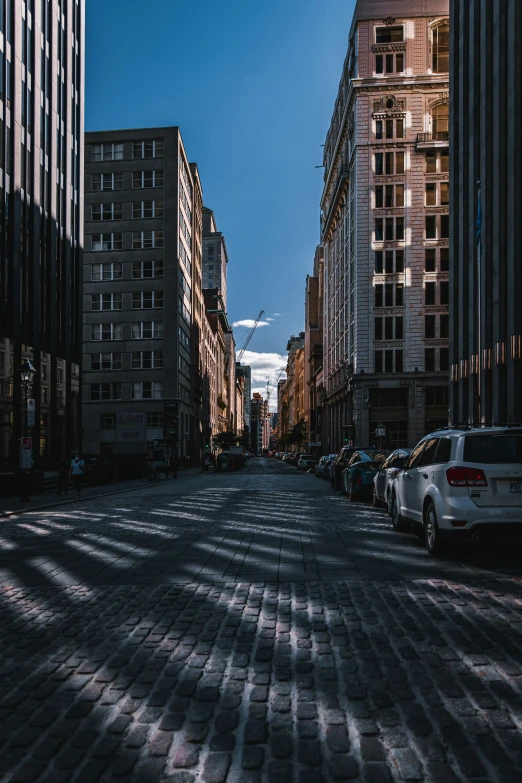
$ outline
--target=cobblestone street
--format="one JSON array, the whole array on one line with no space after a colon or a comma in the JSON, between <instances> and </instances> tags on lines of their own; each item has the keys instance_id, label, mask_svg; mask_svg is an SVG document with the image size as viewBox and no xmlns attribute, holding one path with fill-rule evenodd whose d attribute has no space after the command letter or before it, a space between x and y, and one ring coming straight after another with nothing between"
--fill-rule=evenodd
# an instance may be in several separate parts
<instances>
[{"instance_id":1,"label":"cobblestone street","mask_svg":"<svg viewBox=\"0 0 522 783\"><path fill-rule=\"evenodd\" d=\"M522 763L522 548L514 544L464 548L449 559L431 560L416 536L395 533L385 512L342 498L324 481L272 460L258 459L239 474L201 474L110 497L94 498L0 520L1 649L0 780L46 783L110 781L236 783L283 783L427 781L434 783L520 783Z\"/></svg>"}]
</instances>

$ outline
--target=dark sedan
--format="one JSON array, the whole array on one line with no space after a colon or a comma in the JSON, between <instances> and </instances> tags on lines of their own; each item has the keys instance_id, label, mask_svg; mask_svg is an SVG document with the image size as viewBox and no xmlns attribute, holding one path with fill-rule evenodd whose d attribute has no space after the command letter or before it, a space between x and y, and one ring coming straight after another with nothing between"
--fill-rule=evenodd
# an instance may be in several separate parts
<instances>
[{"instance_id":1,"label":"dark sedan","mask_svg":"<svg viewBox=\"0 0 522 783\"><path fill-rule=\"evenodd\" d=\"M390 451L378 450L358 450L352 456L347 466L342 474L342 480L341 491L343 495L348 495L351 501L358 498L365 494L370 494L372 491L374 478L381 464L386 458Z\"/></svg>"}]
</instances>

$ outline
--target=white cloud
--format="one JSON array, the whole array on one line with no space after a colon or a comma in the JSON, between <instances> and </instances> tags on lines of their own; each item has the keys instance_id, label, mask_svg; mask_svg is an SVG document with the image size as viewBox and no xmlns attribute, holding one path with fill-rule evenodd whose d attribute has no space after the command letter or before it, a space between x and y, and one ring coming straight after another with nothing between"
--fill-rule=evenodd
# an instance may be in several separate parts
<instances>
[{"instance_id":1,"label":"white cloud","mask_svg":"<svg viewBox=\"0 0 522 783\"><path fill-rule=\"evenodd\" d=\"M281 314L276 312L271 314L273 315L271 316L277 317L281 317Z\"/></svg>"},{"instance_id":2,"label":"white cloud","mask_svg":"<svg viewBox=\"0 0 522 783\"><path fill-rule=\"evenodd\" d=\"M232 325L234 328L242 327L251 329L255 325L255 320L251 319L245 319L234 322ZM261 321L257 324L257 328L269 325L268 321Z\"/></svg>"},{"instance_id":3,"label":"white cloud","mask_svg":"<svg viewBox=\"0 0 522 783\"><path fill-rule=\"evenodd\" d=\"M268 317L267 316L266 321L270 322L274 321L274 318Z\"/></svg>"},{"instance_id":4,"label":"white cloud","mask_svg":"<svg viewBox=\"0 0 522 783\"><path fill-rule=\"evenodd\" d=\"M281 378L285 377L285 370L287 362L287 356L274 353L263 353L246 350L242 359L242 364L252 367L252 394L258 391L266 400L267 386L267 380L269 383L270 395L270 411L277 411L277 380L282 372Z\"/></svg>"}]
</instances>

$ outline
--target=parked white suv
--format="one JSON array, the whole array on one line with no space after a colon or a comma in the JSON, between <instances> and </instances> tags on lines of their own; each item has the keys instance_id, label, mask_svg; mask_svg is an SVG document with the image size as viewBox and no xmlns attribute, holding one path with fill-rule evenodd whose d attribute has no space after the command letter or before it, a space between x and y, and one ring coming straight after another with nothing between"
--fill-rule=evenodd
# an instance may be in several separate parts
<instances>
[{"instance_id":1,"label":"parked white suv","mask_svg":"<svg viewBox=\"0 0 522 783\"><path fill-rule=\"evenodd\" d=\"M391 512L393 527L397 530L405 529L410 522L423 528L426 547L432 556L441 553L449 542L460 537L486 535L518 535L522 529L522 427L489 427L477 428L446 429L432 433L421 440L412 452L405 466L393 481Z\"/></svg>"}]
</instances>

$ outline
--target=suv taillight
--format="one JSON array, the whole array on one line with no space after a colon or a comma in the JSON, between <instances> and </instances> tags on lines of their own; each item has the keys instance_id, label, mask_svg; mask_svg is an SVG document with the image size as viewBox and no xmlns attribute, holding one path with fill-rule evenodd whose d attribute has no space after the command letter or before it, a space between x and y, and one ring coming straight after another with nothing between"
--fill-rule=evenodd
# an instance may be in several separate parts
<instances>
[{"instance_id":1,"label":"suv taillight","mask_svg":"<svg viewBox=\"0 0 522 783\"><path fill-rule=\"evenodd\" d=\"M456 467L447 469L446 474L449 485L455 487L478 486L487 486L487 480L483 470L474 468Z\"/></svg>"}]
</instances>

